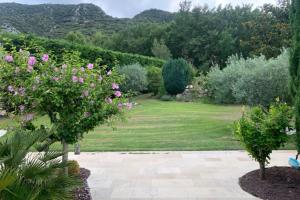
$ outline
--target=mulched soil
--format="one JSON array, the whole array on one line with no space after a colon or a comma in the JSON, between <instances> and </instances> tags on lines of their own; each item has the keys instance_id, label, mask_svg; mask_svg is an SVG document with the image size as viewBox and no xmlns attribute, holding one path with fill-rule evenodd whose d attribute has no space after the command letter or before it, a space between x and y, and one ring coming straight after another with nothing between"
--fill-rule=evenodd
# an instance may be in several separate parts
<instances>
[{"instance_id":1,"label":"mulched soil","mask_svg":"<svg viewBox=\"0 0 300 200\"><path fill-rule=\"evenodd\" d=\"M83 182L83 186L82 187L75 190L74 195L74 200L92 200L90 192L90 189L88 185L87 180L90 175L90 171L86 169L82 168L80 168L80 177Z\"/></svg>"},{"instance_id":2,"label":"mulched soil","mask_svg":"<svg viewBox=\"0 0 300 200\"><path fill-rule=\"evenodd\" d=\"M248 173L239 179L240 187L245 191L255 196L264 200L300 200L300 170L296 170L288 167L273 167L266 169L266 180L262 181L259 177L259 169Z\"/></svg>"}]
</instances>

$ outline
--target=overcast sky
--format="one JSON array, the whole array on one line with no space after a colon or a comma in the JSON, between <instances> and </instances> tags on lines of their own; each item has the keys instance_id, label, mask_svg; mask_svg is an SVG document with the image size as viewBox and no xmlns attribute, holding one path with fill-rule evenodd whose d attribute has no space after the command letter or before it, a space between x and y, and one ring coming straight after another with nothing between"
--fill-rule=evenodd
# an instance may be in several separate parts
<instances>
[{"instance_id":1,"label":"overcast sky","mask_svg":"<svg viewBox=\"0 0 300 200\"><path fill-rule=\"evenodd\" d=\"M146 9L155 8L170 11L174 11L178 10L178 4L183 0L0 0L0 2L13 2L27 4L55 3L73 4L84 3L92 3L97 5L101 7L106 13L115 17L131 17L137 14ZM229 3L233 5L252 4L255 6L260 6L265 3L271 3L275 4L278 0L192 0L194 5L202 5L206 4L211 7L214 7L220 4L224 5Z\"/></svg>"}]
</instances>

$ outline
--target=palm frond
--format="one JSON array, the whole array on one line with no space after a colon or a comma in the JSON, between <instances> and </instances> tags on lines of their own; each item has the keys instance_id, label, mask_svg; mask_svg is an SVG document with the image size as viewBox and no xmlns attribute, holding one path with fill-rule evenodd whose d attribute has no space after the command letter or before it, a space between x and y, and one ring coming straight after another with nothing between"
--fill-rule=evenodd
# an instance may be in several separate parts
<instances>
[{"instance_id":1,"label":"palm frond","mask_svg":"<svg viewBox=\"0 0 300 200\"><path fill-rule=\"evenodd\" d=\"M16 182L16 181L18 178L16 171L12 169L5 169L1 171L0 172L0 192L4 190L9 186Z\"/></svg>"},{"instance_id":2,"label":"palm frond","mask_svg":"<svg viewBox=\"0 0 300 200\"><path fill-rule=\"evenodd\" d=\"M63 172L63 168L67 166L67 164L61 162L58 158L63 154L59 152L29 153L33 146L39 143L48 143L47 138L48 132L43 133L43 130L33 131L29 132L20 129L15 131L13 136L4 141L0 142L0 199L19 200L64 200L71 199L73 190L80 185L79 177L66 176Z\"/></svg>"},{"instance_id":3,"label":"palm frond","mask_svg":"<svg viewBox=\"0 0 300 200\"><path fill-rule=\"evenodd\" d=\"M42 158L39 159L44 162L50 161L56 159L57 159L63 155L63 154L62 152L58 152L52 151L53 152L48 152L44 154Z\"/></svg>"}]
</instances>

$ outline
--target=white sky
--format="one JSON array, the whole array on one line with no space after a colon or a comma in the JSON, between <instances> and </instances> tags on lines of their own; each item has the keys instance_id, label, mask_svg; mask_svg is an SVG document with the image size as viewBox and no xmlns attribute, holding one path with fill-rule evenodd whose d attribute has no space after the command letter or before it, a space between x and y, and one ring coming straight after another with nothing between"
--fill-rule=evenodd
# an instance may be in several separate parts
<instances>
[{"instance_id":1,"label":"white sky","mask_svg":"<svg viewBox=\"0 0 300 200\"><path fill-rule=\"evenodd\" d=\"M178 5L183 0L0 0L0 3L5 2L13 2L27 4L55 3L71 4L86 3L92 3L97 5L101 7L106 13L115 17L131 17L147 9L154 8L169 11L177 11L179 7ZM229 3L233 5L253 4L255 6L260 6L265 3L269 3L276 4L277 0L192 0L193 5L202 5L206 4L211 7L218 6L220 4L224 5Z\"/></svg>"}]
</instances>

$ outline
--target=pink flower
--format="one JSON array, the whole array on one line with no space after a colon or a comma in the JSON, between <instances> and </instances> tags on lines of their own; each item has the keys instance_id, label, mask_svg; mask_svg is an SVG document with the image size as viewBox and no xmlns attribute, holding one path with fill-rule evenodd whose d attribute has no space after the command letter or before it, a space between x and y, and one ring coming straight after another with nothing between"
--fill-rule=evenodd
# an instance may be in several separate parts
<instances>
[{"instance_id":1,"label":"pink flower","mask_svg":"<svg viewBox=\"0 0 300 200\"><path fill-rule=\"evenodd\" d=\"M110 98L106 98L106 103L112 104L111 103L114 101Z\"/></svg>"},{"instance_id":2,"label":"pink flower","mask_svg":"<svg viewBox=\"0 0 300 200\"><path fill-rule=\"evenodd\" d=\"M130 109L128 110L132 109L133 105L132 103L128 103L126 104L127 108L128 109Z\"/></svg>"},{"instance_id":3,"label":"pink flower","mask_svg":"<svg viewBox=\"0 0 300 200\"><path fill-rule=\"evenodd\" d=\"M90 117L91 115L91 113L89 112L84 112L84 117Z\"/></svg>"},{"instance_id":4,"label":"pink flower","mask_svg":"<svg viewBox=\"0 0 300 200\"><path fill-rule=\"evenodd\" d=\"M83 90L83 95L84 97L88 97L89 95L89 91L85 90L84 92Z\"/></svg>"},{"instance_id":5,"label":"pink flower","mask_svg":"<svg viewBox=\"0 0 300 200\"><path fill-rule=\"evenodd\" d=\"M30 56L28 60L28 65L33 66L36 64L36 58L34 56Z\"/></svg>"},{"instance_id":6,"label":"pink flower","mask_svg":"<svg viewBox=\"0 0 300 200\"><path fill-rule=\"evenodd\" d=\"M20 112L24 112L25 108L25 106L24 105L20 105L19 108Z\"/></svg>"},{"instance_id":7,"label":"pink flower","mask_svg":"<svg viewBox=\"0 0 300 200\"><path fill-rule=\"evenodd\" d=\"M52 79L57 82L58 80L59 82L59 78L57 77L53 77Z\"/></svg>"},{"instance_id":8,"label":"pink flower","mask_svg":"<svg viewBox=\"0 0 300 200\"><path fill-rule=\"evenodd\" d=\"M32 113L28 113L30 114L26 114L23 118L23 119L25 122L32 121L34 117L34 114Z\"/></svg>"},{"instance_id":9,"label":"pink flower","mask_svg":"<svg viewBox=\"0 0 300 200\"><path fill-rule=\"evenodd\" d=\"M81 71L84 72L85 70L85 68L83 67L81 67Z\"/></svg>"},{"instance_id":10,"label":"pink flower","mask_svg":"<svg viewBox=\"0 0 300 200\"><path fill-rule=\"evenodd\" d=\"M20 68L18 67L16 67L15 72L17 75L20 71Z\"/></svg>"},{"instance_id":11,"label":"pink flower","mask_svg":"<svg viewBox=\"0 0 300 200\"><path fill-rule=\"evenodd\" d=\"M78 77L76 76L72 76L72 80L74 83L78 82Z\"/></svg>"},{"instance_id":12,"label":"pink flower","mask_svg":"<svg viewBox=\"0 0 300 200\"><path fill-rule=\"evenodd\" d=\"M118 103L118 109L122 109L123 108L123 104L122 103Z\"/></svg>"},{"instance_id":13,"label":"pink flower","mask_svg":"<svg viewBox=\"0 0 300 200\"><path fill-rule=\"evenodd\" d=\"M77 80L79 80L79 83L83 84L84 83L84 79L81 77Z\"/></svg>"},{"instance_id":14,"label":"pink flower","mask_svg":"<svg viewBox=\"0 0 300 200\"><path fill-rule=\"evenodd\" d=\"M9 85L7 89L9 92L14 92L14 90L13 86Z\"/></svg>"},{"instance_id":15,"label":"pink flower","mask_svg":"<svg viewBox=\"0 0 300 200\"><path fill-rule=\"evenodd\" d=\"M94 65L90 63L87 65L87 67L90 71L91 70L93 69Z\"/></svg>"},{"instance_id":16,"label":"pink flower","mask_svg":"<svg viewBox=\"0 0 300 200\"><path fill-rule=\"evenodd\" d=\"M100 75L98 78L98 81L102 81L103 79L104 78Z\"/></svg>"},{"instance_id":17,"label":"pink flower","mask_svg":"<svg viewBox=\"0 0 300 200\"><path fill-rule=\"evenodd\" d=\"M44 54L42 57L42 61L44 62L48 62L49 58L49 55L48 54Z\"/></svg>"},{"instance_id":18,"label":"pink flower","mask_svg":"<svg viewBox=\"0 0 300 200\"><path fill-rule=\"evenodd\" d=\"M109 76L113 73L112 72L110 69L107 73L108 77Z\"/></svg>"},{"instance_id":19,"label":"pink flower","mask_svg":"<svg viewBox=\"0 0 300 200\"><path fill-rule=\"evenodd\" d=\"M6 55L5 57L5 61L9 62L13 62L13 60L14 60L12 55Z\"/></svg>"},{"instance_id":20,"label":"pink flower","mask_svg":"<svg viewBox=\"0 0 300 200\"><path fill-rule=\"evenodd\" d=\"M119 85L115 83L112 84L112 89L115 89L113 90L118 89L119 89Z\"/></svg>"},{"instance_id":21,"label":"pink flower","mask_svg":"<svg viewBox=\"0 0 300 200\"><path fill-rule=\"evenodd\" d=\"M121 97L122 95L123 94L119 91L117 91L114 93L116 97Z\"/></svg>"},{"instance_id":22,"label":"pink flower","mask_svg":"<svg viewBox=\"0 0 300 200\"><path fill-rule=\"evenodd\" d=\"M21 96L25 96L25 89L26 88L22 87L18 89L19 95Z\"/></svg>"},{"instance_id":23,"label":"pink flower","mask_svg":"<svg viewBox=\"0 0 300 200\"><path fill-rule=\"evenodd\" d=\"M33 66L32 65L28 65L27 70L30 74L33 70Z\"/></svg>"}]
</instances>

